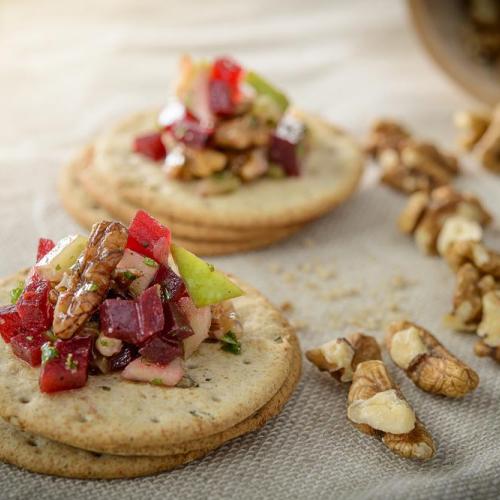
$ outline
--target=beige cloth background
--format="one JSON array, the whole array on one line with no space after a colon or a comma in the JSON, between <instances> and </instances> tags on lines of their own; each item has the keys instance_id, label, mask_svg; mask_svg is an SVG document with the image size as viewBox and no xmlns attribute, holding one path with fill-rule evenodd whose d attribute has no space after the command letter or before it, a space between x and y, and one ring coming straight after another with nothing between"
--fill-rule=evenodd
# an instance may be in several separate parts
<instances>
[{"instance_id":1,"label":"beige cloth background","mask_svg":"<svg viewBox=\"0 0 500 500\"><path fill-rule=\"evenodd\" d=\"M38 236L58 238L79 228L60 209L54 186L57 170L74 152L122 114L163 102L179 52L188 51L198 55L230 53L282 84L300 106L321 113L362 137L373 118L386 114L404 119L417 133L452 148L451 111L473 104L435 69L411 34L404 3L393 0L320 1L218 0L157 1L109 0L66 1L0 0L0 233L1 243L0 276L32 263ZM454 279L443 262L419 255L412 242L397 233L393 224L404 199L380 186L371 187L369 172L364 191L339 210L283 244L260 252L215 259L216 264L249 280L278 304L288 299L296 305L291 317L308 325L300 331L304 348L361 328L380 337L381 324L402 312L437 332L444 343L479 370L481 387L463 401L450 401L424 394L390 367L438 443L438 456L427 465L404 461L387 452L380 443L355 431L345 420L345 390L306 364L300 387L282 415L259 432L230 443L201 462L153 478L107 482L74 481L37 476L0 464L0 498L8 499L245 498L491 498L498 497L500 460L499 367L472 356L473 337L445 331L440 322L450 303ZM498 217L500 180L476 171L473 159L465 159L467 173L459 183L482 194ZM498 244L498 234L493 228L488 237ZM401 275L412 284L401 287Z\"/></svg>"}]
</instances>

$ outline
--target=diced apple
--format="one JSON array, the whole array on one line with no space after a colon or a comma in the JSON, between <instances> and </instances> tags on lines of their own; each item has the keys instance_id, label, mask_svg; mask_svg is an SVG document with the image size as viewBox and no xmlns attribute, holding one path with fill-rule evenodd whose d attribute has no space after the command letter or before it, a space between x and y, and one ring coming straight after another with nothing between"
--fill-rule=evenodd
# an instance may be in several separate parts
<instances>
[{"instance_id":1,"label":"diced apple","mask_svg":"<svg viewBox=\"0 0 500 500\"><path fill-rule=\"evenodd\" d=\"M63 275L76 261L86 246L88 239L81 235L70 235L60 240L53 249L46 254L34 267L34 271L39 274L43 278L53 282L58 282L62 279Z\"/></svg>"},{"instance_id":2,"label":"diced apple","mask_svg":"<svg viewBox=\"0 0 500 500\"><path fill-rule=\"evenodd\" d=\"M183 340L184 350L184 358L187 359L197 350L199 346L208 336L212 318L211 309L209 306L197 308L190 297L182 297L178 302L178 306L187 319L194 333L195 334Z\"/></svg>"},{"instance_id":3,"label":"diced apple","mask_svg":"<svg viewBox=\"0 0 500 500\"><path fill-rule=\"evenodd\" d=\"M172 244L171 249L172 256L186 285L189 295L198 308L214 304L243 295L245 293L225 275L204 261L182 247Z\"/></svg>"},{"instance_id":4,"label":"diced apple","mask_svg":"<svg viewBox=\"0 0 500 500\"><path fill-rule=\"evenodd\" d=\"M120 352L122 348L123 342L119 339L108 337L102 333L100 333L96 341L96 347L99 352L104 356L109 357L114 355Z\"/></svg>"},{"instance_id":5,"label":"diced apple","mask_svg":"<svg viewBox=\"0 0 500 500\"><path fill-rule=\"evenodd\" d=\"M173 387L173 386L177 385L184 375L184 367L181 359L177 358L165 366L150 363L139 357L126 366L122 373L123 377L128 380L143 382L148 382L154 385Z\"/></svg>"},{"instance_id":6,"label":"diced apple","mask_svg":"<svg viewBox=\"0 0 500 500\"><path fill-rule=\"evenodd\" d=\"M261 95L267 95L272 98L274 102L278 105L282 112L286 110L289 104L289 101L285 94L261 76L253 71L248 71L245 76L245 81L254 88L257 93Z\"/></svg>"},{"instance_id":7,"label":"diced apple","mask_svg":"<svg viewBox=\"0 0 500 500\"><path fill-rule=\"evenodd\" d=\"M117 266L117 269L127 269L139 271L141 276L133 280L130 285L129 290L135 297L138 297L142 292L146 290L153 281L159 269L159 265L155 260L127 248L124 252L124 254Z\"/></svg>"}]
</instances>

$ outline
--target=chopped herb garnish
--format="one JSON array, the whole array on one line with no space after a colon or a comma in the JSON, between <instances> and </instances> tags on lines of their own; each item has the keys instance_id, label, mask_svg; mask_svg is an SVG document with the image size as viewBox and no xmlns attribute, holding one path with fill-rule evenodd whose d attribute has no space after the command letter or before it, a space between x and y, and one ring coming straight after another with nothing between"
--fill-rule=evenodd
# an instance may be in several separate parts
<instances>
[{"instance_id":1,"label":"chopped herb garnish","mask_svg":"<svg viewBox=\"0 0 500 500\"><path fill-rule=\"evenodd\" d=\"M55 269L57 270L55 271L60 271L61 270L61 266L58 264L57 264Z\"/></svg>"},{"instance_id":2,"label":"chopped herb garnish","mask_svg":"<svg viewBox=\"0 0 500 500\"><path fill-rule=\"evenodd\" d=\"M75 360L74 360L72 352L71 354L70 352L67 356L65 364L66 368L67 368L71 371L75 371L76 370L78 366L78 362Z\"/></svg>"},{"instance_id":3,"label":"chopped herb garnish","mask_svg":"<svg viewBox=\"0 0 500 500\"><path fill-rule=\"evenodd\" d=\"M95 292L99 290L99 286L95 283L89 283L91 284L87 284L86 289L87 291L91 292Z\"/></svg>"},{"instance_id":4,"label":"chopped herb garnish","mask_svg":"<svg viewBox=\"0 0 500 500\"><path fill-rule=\"evenodd\" d=\"M221 339L222 344L221 349L227 352L233 353L238 355L241 354L241 344L237 338L235 332L230 331L224 335Z\"/></svg>"},{"instance_id":5,"label":"chopped herb garnish","mask_svg":"<svg viewBox=\"0 0 500 500\"><path fill-rule=\"evenodd\" d=\"M48 331L44 332L45 337L49 339L51 341L55 342L57 339L56 335L54 334L52 330L46 330Z\"/></svg>"},{"instance_id":6,"label":"chopped herb garnish","mask_svg":"<svg viewBox=\"0 0 500 500\"><path fill-rule=\"evenodd\" d=\"M213 265L209 263L207 263L207 265L210 271L213 272L215 271L215 269L214 265Z\"/></svg>"},{"instance_id":7,"label":"chopped herb garnish","mask_svg":"<svg viewBox=\"0 0 500 500\"><path fill-rule=\"evenodd\" d=\"M23 281L19 281L16 288L15 288L10 292L11 302L12 304L16 304L24 290L25 283Z\"/></svg>"},{"instance_id":8,"label":"chopped herb garnish","mask_svg":"<svg viewBox=\"0 0 500 500\"><path fill-rule=\"evenodd\" d=\"M157 267L158 265L156 261L155 260L148 257L145 257L143 261L145 265L149 266L150 267Z\"/></svg>"},{"instance_id":9,"label":"chopped herb garnish","mask_svg":"<svg viewBox=\"0 0 500 500\"><path fill-rule=\"evenodd\" d=\"M99 341L100 345L105 346L103 347L109 346L109 342L103 339L100 339Z\"/></svg>"},{"instance_id":10,"label":"chopped herb garnish","mask_svg":"<svg viewBox=\"0 0 500 500\"><path fill-rule=\"evenodd\" d=\"M163 386L164 385L163 381L159 378L155 378L151 380L151 384L159 386Z\"/></svg>"},{"instance_id":11,"label":"chopped herb garnish","mask_svg":"<svg viewBox=\"0 0 500 500\"><path fill-rule=\"evenodd\" d=\"M274 342L279 343L283 343L283 340L281 336L277 336L279 337L274 338Z\"/></svg>"},{"instance_id":12,"label":"chopped herb garnish","mask_svg":"<svg viewBox=\"0 0 500 500\"><path fill-rule=\"evenodd\" d=\"M49 361L58 357L59 355L58 349L49 343L44 343L46 344L43 344L41 349L42 353L42 364L46 364Z\"/></svg>"},{"instance_id":13,"label":"chopped herb garnish","mask_svg":"<svg viewBox=\"0 0 500 500\"><path fill-rule=\"evenodd\" d=\"M144 248L148 248L149 247L149 243L147 242L141 242L141 244Z\"/></svg>"},{"instance_id":14,"label":"chopped herb garnish","mask_svg":"<svg viewBox=\"0 0 500 500\"><path fill-rule=\"evenodd\" d=\"M135 274L127 270L123 273L123 274L126 279L131 281L136 279L138 277Z\"/></svg>"}]
</instances>

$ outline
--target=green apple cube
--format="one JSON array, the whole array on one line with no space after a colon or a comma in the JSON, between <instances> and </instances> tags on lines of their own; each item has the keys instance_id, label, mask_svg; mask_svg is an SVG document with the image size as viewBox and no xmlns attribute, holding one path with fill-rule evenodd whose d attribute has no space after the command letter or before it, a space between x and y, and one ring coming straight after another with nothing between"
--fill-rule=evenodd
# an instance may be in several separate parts
<instances>
[{"instance_id":1,"label":"green apple cube","mask_svg":"<svg viewBox=\"0 0 500 500\"><path fill-rule=\"evenodd\" d=\"M171 247L171 254L184 281L189 294L194 303L198 308L219 303L225 300L240 296L245 293L225 275L221 272L216 270L213 266L207 263L182 247L172 244Z\"/></svg>"},{"instance_id":2,"label":"green apple cube","mask_svg":"<svg viewBox=\"0 0 500 500\"><path fill-rule=\"evenodd\" d=\"M35 265L35 269L38 274L49 281L57 282L61 280L64 274L77 260L80 255L87 245L88 239L81 235L70 235L60 240L54 248L49 252Z\"/></svg>"},{"instance_id":3,"label":"green apple cube","mask_svg":"<svg viewBox=\"0 0 500 500\"><path fill-rule=\"evenodd\" d=\"M253 87L257 94L262 95L266 95L272 98L272 99L279 107L283 113L289 106L289 101L285 94L283 93L270 83L261 76L256 73L252 71L247 71L245 78L246 83Z\"/></svg>"}]
</instances>

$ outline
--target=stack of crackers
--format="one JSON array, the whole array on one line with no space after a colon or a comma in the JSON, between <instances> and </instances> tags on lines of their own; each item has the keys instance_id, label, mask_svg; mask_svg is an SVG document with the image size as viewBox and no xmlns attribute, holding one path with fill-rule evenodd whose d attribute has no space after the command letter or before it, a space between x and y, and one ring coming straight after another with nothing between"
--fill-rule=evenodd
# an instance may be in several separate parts
<instances>
[{"instance_id":1,"label":"stack of crackers","mask_svg":"<svg viewBox=\"0 0 500 500\"><path fill-rule=\"evenodd\" d=\"M318 118L304 113L299 114L311 133L311 146L305 158L300 176L280 179L263 178L243 185L235 191L222 195L203 197L196 192L196 181L186 182L168 180L161 166L134 152L132 146L135 137L157 128L158 109L132 115L102 134L61 171L59 189L65 207L78 222L88 228L98 220L114 218L128 224L139 207L145 209L161 222L171 228L176 242L195 253L206 255L215 255L252 250L273 244L299 231L303 225L322 216L344 201L355 191L361 176L364 159L361 149L347 134Z\"/></svg>"}]
</instances>

